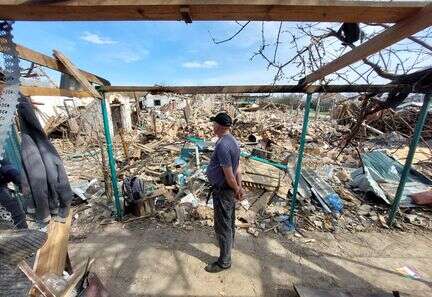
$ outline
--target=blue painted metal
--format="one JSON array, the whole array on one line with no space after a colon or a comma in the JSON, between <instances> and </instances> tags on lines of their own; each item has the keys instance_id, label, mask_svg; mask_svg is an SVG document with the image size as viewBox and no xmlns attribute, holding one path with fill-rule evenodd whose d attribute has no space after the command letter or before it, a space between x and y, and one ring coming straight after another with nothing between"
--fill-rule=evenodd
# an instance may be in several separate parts
<instances>
[{"instance_id":1,"label":"blue painted metal","mask_svg":"<svg viewBox=\"0 0 432 297\"><path fill-rule=\"evenodd\" d=\"M391 226L394 222L396 214L399 208L400 200L401 200L405 185L410 171L414 156L416 148L420 138L423 127L427 117L430 105L431 93L425 94L423 104L420 113L419 117L417 121L413 136L412 136L407 157L406 161L401 174L401 177L397 191L390 210L388 222Z\"/></svg>"},{"instance_id":2,"label":"blue painted metal","mask_svg":"<svg viewBox=\"0 0 432 297\"><path fill-rule=\"evenodd\" d=\"M108 160L111 174L111 182L114 196L116 212L116 217L120 219L123 215L123 211L120 200L120 194L118 186L118 180L116 171L116 167L113 148L111 136L110 131L108 115L107 106L107 101L104 93L101 104L103 120L105 138L106 142L108 156Z\"/></svg>"},{"instance_id":3,"label":"blue painted metal","mask_svg":"<svg viewBox=\"0 0 432 297\"><path fill-rule=\"evenodd\" d=\"M303 157L309 120L309 115L310 107L312 99L312 94L308 93L305 106L303 124L302 128L302 132L300 140L300 144L295 170L295 175L293 187L293 195L292 195L290 212L289 221L289 225L291 228L295 228L295 215L297 199L298 190L299 182L301 177L302 161Z\"/></svg>"}]
</instances>

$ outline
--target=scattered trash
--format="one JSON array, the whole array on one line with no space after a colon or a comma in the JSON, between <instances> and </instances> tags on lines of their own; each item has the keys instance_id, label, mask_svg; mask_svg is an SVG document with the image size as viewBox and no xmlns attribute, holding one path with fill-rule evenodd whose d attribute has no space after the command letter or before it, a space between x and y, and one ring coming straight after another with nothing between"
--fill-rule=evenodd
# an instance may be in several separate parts
<instances>
[{"instance_id":1,"label":"scattered trash","mask_svg":"<svg viewBox=\"0 0 432 297\"><path fill-rule=\"evenodd\" d=\"M196 208L198 206L199 202L199 200L191 193L187 195L180 200L180 204L187 204L194 208Z\"/></svg>"},{"instance_id":2,"label":"scattered trash","mask_svg":"<svg viewBox=\"0 0 432 297\"><path fill-rule=\"evenodd\" d=\"M240 203L245 210L248 210L250 207L251 206L248 200L242 200L241 203Z\"/></svg>"},{"instance_id":3,"label":"scattered trash","mask_svg":"<svg viewBox=\"0 0 432 297\"><path fill-rule=\"evenodd\" d=\"M406 277L414 279L420 279L424 278L422 276L414 267L410 266L405 266L395 269Z\"/></svg>"},{"instance_id":4,"label":"scattered trash","mask_svg":"<svg viewBox=\"0 0 432 297\"><path fill-rule=\"evenodd\" d=\"M247 230L248 233L256 237L260 236L259 235L259 231L255 228L251 227L250 226Z\"/></svg>"},{"instance_id":5,"label":"scattered trash","mask_svg":"<svg viewBox=\"0 0 432 297\"><path fill-rule=\"evenodd\" d=\"M334 193L324 197L324 200L327 205L328 205L332 212L339 214L342 212L343 208L343 202L338 195L339 194Z\"/></svg>"}]
</instances>

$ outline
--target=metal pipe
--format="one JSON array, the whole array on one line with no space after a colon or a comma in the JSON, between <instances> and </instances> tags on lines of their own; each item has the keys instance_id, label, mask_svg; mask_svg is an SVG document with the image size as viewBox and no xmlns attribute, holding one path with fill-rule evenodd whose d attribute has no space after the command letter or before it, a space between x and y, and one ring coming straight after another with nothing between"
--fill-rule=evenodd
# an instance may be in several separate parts
<instances>
[{"instance_id":1,"label":"metal pipe","mask_svg":"<svg viewBox=\"0 0 432 297\"><path fill-rule=\"evenodd\" d=\"M293 193L291 201L290 213L289 220L290 225L293 229L295 226L295 214L297 199L298 190L299 182L301 177L302 161L303 157L309 120L309 115L310 107L312 99L312 94L308 93L307 95L304 113L304 117L303 121L301 138L300 139L300 143L297 160L295 170L295 175L293 189Z\"/></svg>"},{"instance_id":2,"label":"metal pipe","mask_svg":"<svg viewBox=\"0 0 432 297\"><path fill-rule=\"evenodd\" d=\"M403 193L407 178L410 171L416 149L418 143L420 138L423 127L427 117L430 105L431 93L425 94L423 103L416 125L413 136L412 136L407 157L401 174L401 177L394 200L392 204L389 216L388 223L391 226L394 222L396 214L399 208L400 201Z\"/></svg>"},{"instance_id":3,"label":"metal pipe","mask_svg":"<svg viewBox=\"0 0 432 297\"><path fill-rule=\"evenodd\" d=\"M116 210L116 217L120 219L122 217L123 213L120 201L120 196L118 186L118 182L116 170L116 167L112 142L110 131L108 115L106 98L105 97L105 93L103 93L103 97L101 102L102 114L103 118L104 132L106 141L106 145L111 176L111 181L114 197L115 206Z\"/></svg>"}]
</instances>

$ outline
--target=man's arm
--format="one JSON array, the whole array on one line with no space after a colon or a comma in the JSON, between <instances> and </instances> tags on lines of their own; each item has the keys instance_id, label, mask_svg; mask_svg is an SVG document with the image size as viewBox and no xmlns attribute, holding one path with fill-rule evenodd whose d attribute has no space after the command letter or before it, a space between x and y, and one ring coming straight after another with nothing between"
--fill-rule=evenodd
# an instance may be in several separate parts
<instances>
[{"instance_id":1,"label":"man's arm","mask_svg":"<svg viewBox=\"0 0 432 297\"><path fill-rule=\"evenodd\" d=\"M243 200L244 192L244 191L242 187L242 177L241 172L240 165L239 163L237 170L235 177L236 177L236 181L240 189L239 193L238 193L236 198L239 200Z\"/></svg>"},{"instance_id":2,"label":"man's arm","mask_svg":"<svg viewBox=\"0 0 432 297\"><path fill-rule=\"evenodd\" d=\"M240 188L237 183L236 177L233 172L232 166L224 166L222 167L225 177L225 179L227 183L230 187L232 189L237 193L240 189Z\"/></svg>"},{"instance_id":3,"label":"man's arm","mask_svg":"<svg viewBox=\"0 0 432 297\"><path fill-rule=\"evenodd\" d=\"M242 188L242 177L240 168L240 164L239 163L237 170L235 177L236 177L236 181L238 185L238 186Z\"/></svg>"},{"instance_id":4,"label":"man's arm","mask_svg":"<svg viewBox=\"0 0 432 297\"><path fill-rule=\"evenodd\" d=\"M234 176L233 170L231 166L224 166L226 167L222 167L225 177L225 179L229 186L233 189L235 193L236 199L241 200L243 199L243 190L241 186L241 175L238 170Z\"/></svg>"}]
</instances>

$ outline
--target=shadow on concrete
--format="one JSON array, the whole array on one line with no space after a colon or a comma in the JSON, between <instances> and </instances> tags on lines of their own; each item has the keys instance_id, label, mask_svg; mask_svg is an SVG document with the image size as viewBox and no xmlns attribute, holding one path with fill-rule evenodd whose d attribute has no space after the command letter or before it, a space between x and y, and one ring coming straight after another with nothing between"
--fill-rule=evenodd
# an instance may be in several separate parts
<instances>
[{"instance_id":1,"label":"shadow on concrete","mask_svg":"<svg viewBox=\"0 0 432 297\"><path fill-rule=\"evenodd\" d=\"M96 265L113 265L111 272L101 277L107 288L111 289L113 296L124 297L153 296L221 296L220 292L198 294L194 293L188 294L172 294L173 291L189 292L193 287L189 280L195 275L207 274L203 269L206 264L216 259L217 253L211 254L195 246L201 244L217 243L211 236L213 229L196 227L193 231L185 231L166 226L155 228L152 221L146 221L135 224L125 225L118 235L114 230L108 234L89 236L88 240L80 245L93 246L97 248L81 249L77 256L81 255L96 257ZM254 280L258 277L261 283L260 293L254 296L297 296L293 289L293 284L319 288L360 288L376 294L389 293L359 275L352 272L342 265L335 263L335 258L365 267L366 274L368 270L375 270L395 275L400 275L399 273L359 261L325 252L318 251L298 242L287 240L280 244L287 256L276 253L268 246L266 237L254 238L244 236L237 236L236 245L234 252L233 265L240 266L244 263L236 263L236 254L242 254L253 257L259 266L259 275L254 275L245 267L244 277ZM146 283L150 280L138 278L144 265L154 266L155 274L149 277L158 278L158 271L164 271L164 281L162 286L162 281L156 292L154 287L149 290L152 294L146 293ZM154 249L171 253L175 263L169 265L149 251ZM188 260L185 254L202 262L202 267L194 268L187 264ZM142 293L131 293L129 288L136 286L137 282L141 283ZM110 250L115 243L127 243L127 247L119 251L115 249ZM103 259L107 255L114 258L113 263L106 263ZM282 275L289 275L288 279L275 278L279 272ZM211 291L208 287L212 282L202 284L206 292ZM214 280L215 275L204 275L205 279ZM105 250L104 255L99 254L100 250ZM431 282L425 282L429 287ZM246 294L242 296L251 296L251 294Z\"/></svg>"}]
</instances>

